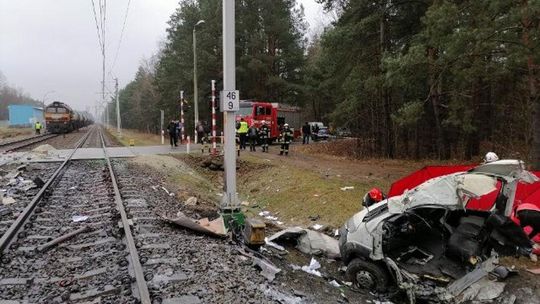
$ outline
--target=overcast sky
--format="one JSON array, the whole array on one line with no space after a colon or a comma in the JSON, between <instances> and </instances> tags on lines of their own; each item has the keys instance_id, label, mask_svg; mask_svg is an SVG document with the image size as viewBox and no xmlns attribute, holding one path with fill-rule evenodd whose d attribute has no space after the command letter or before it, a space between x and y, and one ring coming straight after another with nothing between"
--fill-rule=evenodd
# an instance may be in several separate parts
<instances>
[{"instance_id":1,"label":"overcast sky","mask_svg":"<svg viewBox=\"0 0 540 304\"><path fill-rule=\"evenodd\" d=\"M33 98L49 102L56 100L67 102L77 109L84 110L100 99L101 65L101 57L91 0L0 0L0 70L7 80L8 84L21 88ZM167 22L177 6L178 0L131 0L126 26L116 62L113 66L128 0L107 1L106 52L108 77L107 87L113 92L112 74L119 78L120 88L132 80L141 59L150 57L157 52L159 43L165 39L166 35ZM321 31L327 20L320 6L313 0L299 0L305 7L306 19L310 24L310 31Z\"/></svg>"}]
</instances>

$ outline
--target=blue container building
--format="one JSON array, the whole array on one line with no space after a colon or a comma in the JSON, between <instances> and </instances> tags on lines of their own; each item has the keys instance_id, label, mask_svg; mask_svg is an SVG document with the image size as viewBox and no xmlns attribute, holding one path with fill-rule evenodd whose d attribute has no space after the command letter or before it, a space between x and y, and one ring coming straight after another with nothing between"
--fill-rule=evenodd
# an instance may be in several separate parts
<instances>
[{"instance_id":1,"label":"blue container building","mask_svg":"<svg viewBox=\"0 0 540 304\"><path fill-rule=\"evenodd\" d=\"M9 127L31 127L36 121L40 121L44 126L44 117L43 108L32 105L8 105L9 117Z\"/></svg>"}]
</instances>

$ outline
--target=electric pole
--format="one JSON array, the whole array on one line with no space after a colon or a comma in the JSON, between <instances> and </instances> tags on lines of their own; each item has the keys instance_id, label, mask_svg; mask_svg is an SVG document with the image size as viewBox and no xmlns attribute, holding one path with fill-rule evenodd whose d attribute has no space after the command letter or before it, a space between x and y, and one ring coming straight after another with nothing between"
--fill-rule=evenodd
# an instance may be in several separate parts
<instances>
[{"instance_id":1,"label":"electric pole","mask_svg":"<svg viewBox=\"0 0 540 304\"><path fill-rule=\"evenodd\" d=\"M236 65L235 62L235 0L223 0L223 90L220 97L221 109L224 113L224 158L225 180L225 191L221 205L222 212L232 214L240 212L236 190L236 159L235 136L235 113L239 107L239 95L235 88L236 83L235 72Z\"/></svg>"},{"instance_id":2,"label":"electric pole","mask_svg":"<svg viewBox=\"0 0 540 304\"><path fill-rule=\"evenodd\" d=\"M115 78L115 85L116 103L116 119L117 129L117 133L121 139L121 119L119 102L118 83L118 78Z\"/></svg>"}]
</instances>

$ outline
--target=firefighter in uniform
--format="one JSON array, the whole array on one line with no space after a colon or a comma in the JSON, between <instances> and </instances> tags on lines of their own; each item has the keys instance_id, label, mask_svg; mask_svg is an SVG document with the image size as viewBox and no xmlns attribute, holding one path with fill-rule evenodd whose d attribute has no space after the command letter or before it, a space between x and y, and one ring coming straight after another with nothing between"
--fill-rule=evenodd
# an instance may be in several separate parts
<instances>
[{"instance_id":1,"label":"firefighter in uniform","mask_svg":"<svg viewBox=\"0 0 540 304\"><path fill-rule=\"evenodd\" d=\"M260 132L259 135L261 140L261 144L263 152L268 152L269 144L268 142L270 137L270 129L266 123L266 121L262 121L262 124L260 128Z\"/></svg>"},{"instance_id":2,"label":"firefighter in uniform","mask_svg":"<svg viewBox=\"0 0 540 304\"><path fill-rule=\"evenodd\" d=\"M256 128L255 124L252 123L252 124L248 130L248 134L250 149L251 152L256 152L256 146L258 139L259 134L259 130Z\"/></svg>"},{"instance_id":3,"label":"firefighter in uniform","mask_svg":"<svg viewBox=\"0 0 540 304\"><path fill-rule=\"evenodd\" d=\"M280 155L284 155L282 154L288 155L289 147L290 144L293 138L293 132L289 127L289 126L286 122L283 129L281 133L281 137L282 141Z\"/></svg>"}]
</instances>

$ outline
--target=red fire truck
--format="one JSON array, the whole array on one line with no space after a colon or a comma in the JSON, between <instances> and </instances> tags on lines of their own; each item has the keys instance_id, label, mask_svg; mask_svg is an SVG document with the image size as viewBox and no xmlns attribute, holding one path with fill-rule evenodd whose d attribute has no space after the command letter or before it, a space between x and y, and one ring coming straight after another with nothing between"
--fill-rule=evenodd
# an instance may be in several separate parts
<instances>
[{"instance_id":1,"label":"red fire truck","mask_svg":"<svg viewBox=\"0 0 540 304\"><path fill-rule=\"evenodd\" d=\"M261 125L263 120L270 126L271 133L270 140L275 140L279 137L282 126L286 123L293 129L295 137L300 136L301 124L301 110L297 107L286 106L282 104L253 100L245 100L240 102L240 108L236 115L236 120L239 121L242 117L249 125L254 124L258 129Z\"/></svg>"}]
</instances>

